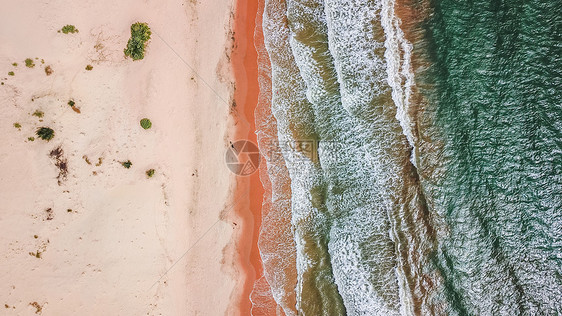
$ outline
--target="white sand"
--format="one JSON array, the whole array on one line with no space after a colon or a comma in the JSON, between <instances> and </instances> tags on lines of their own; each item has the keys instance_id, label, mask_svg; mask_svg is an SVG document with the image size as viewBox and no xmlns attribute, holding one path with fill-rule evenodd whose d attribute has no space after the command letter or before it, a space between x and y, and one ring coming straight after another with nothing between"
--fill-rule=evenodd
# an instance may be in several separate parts
<instances>
[{"instance_id":1,"label":"white sand","mask_svg":"<svg viewBox=\"0 0 562 316\"><path fill-rule=\"evenodd\" d=\"M0 167L0 315L35 315L36 308L29 304L37 301L43 315L211 315L232 314L233 299L241 280L235 276L232 254L222 254L236 229L232 223L219 220L220 213L228 208L233 177L224 166L224 152L231 126L227 102L231 97L230 70L225 47L230 45L229 33L232 1L109 1L3 1L0 13L0 88ZM130 35L129 26L138 21L149 23L153 33L144 61L124 59L123 50ZM48 153L59 145L64 152L63 156L68 162L68 178L57 185L58 170ZM56 137L49 142L27 140L40 125L55 129ZM56 31L66 24L75 24L80 33L65 35ZM150 118L154 126L144 131L138 123L142 117ZM25 68L24 59L39 57L33 69ZM81 113L76 113L66 103L73 98ZM134 165L127 170L119 163L129 159ZM36 109L44 112L44 120L31 115ZM152 167L157 171L149 180L144 172ZM47 77L43 68L51 65L54 73ZM40 250L41 259L28 254ZM85 71L86 64L92 64L93 70ZM21 131L12 125L17 122L21 124Z\"/></svg>"}]
</instances>

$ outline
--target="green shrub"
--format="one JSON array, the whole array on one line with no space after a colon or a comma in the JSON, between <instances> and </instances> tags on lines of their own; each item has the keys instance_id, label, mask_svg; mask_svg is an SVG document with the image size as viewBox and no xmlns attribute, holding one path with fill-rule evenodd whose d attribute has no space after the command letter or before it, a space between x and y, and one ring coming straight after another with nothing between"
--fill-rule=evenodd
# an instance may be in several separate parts
<instances>
[{"instance_id":1,"label":"green shrub","mask_svg":"<svg viewBox=\"0 0 562 316\"><path fill-rule=\"evenodd\" d=\"M33 68L35 65L34 61L30 58L27 58L25 61L26 67L31 68Z\"/></svg>"},{"instance_id":2,"label":"green shrub","mask_svg":"<svg viewBox=\"0 0 562 316\"><path fill-rule=\"evenodd\" d=\"M127 168L128 169L132 166L132 162L129 160L126 161L121 163L123 167Z\"/></svg>"},{"instance_id":3,"label":"green shrub","mask_svg":"<svg viewBox=\"0 0 562 316\"><path fill-rule=\"evenodd\" d=\"M15 62L11 64L13 65L12 66L16 67L19 65Z\"/></svg>"},{"instance_id":4,"label":"green shrub","mask_svg":"<svg viewBox=\"0 0 562 316\"><path fill-rule=\"evenodd\" d=\"M151 33L150 29L146 23L138 22L131 25L131 37L128 41L127 46L124 50L124 54L130 57L134 60L139 60L143 59L147 41L150 40Z\"/></svg>"},{"instance_id":5,"label":"green shrub","mask_svg":"<svg viewBox=\"0 0 562 316\"><path fill-rule=\"evenodd\" d=\"M36 139L33 137L28 137L29 142L30 141L34 141Z\"/></svg>"},{"instance_id":6,"label":"green shrub","mask_svg":"<svg viewBox=\"0 0 562 316\"><path fill-rule=\"evenodd\" d=\"M140 124L142 128L146 129L150 129L152 125L151 121L147 118L144 118L140 120Z\"/></svg>"},{"instance_id":7,"label":"green shrub","mask_svg":"<svg viewBox=\"0 0 562 316\"><path fill-rule=\"evenodd\" d=\"M76 106L75 105L75 102L73 100L69 100L67 104L72 107Z\"/></svg>"},{"instance_id":8,"label":"green shrub","mask_svg":"<svg viewBox=\"0 0 562 316\"><path fill-rule=\"evenodd\" d=\"M49 141L55 136L53 129L46 127L41 127L37 129L36 134L38 137L44 140Z\"/></svg>"},{"instance_id":9,"label":"green shrub","mask_svg":"<svg viewBox=\"0 0 562 316\"><path fill-rule=\"evenodd\" d=\"M37 110L31 115L41 118L44 116L44 112L39 110Z\"/></svg>"},{"instance_id":10,"label":"green shrub","mask_svg":"<svg viewBox=\"0 0 562 316\"><path fill-rule=\"evenodd\" d=\"M154 175L155 171L155 169L150 169L146 171L146 174L148 178L150 178Z\"/></svg>"},{"instance_id":11,"label":"green shrub","mask_svg":"<svg viewBox=\"0 0 562 316\"><path fill-rule=\"evenodd\" d=\"M14 127L20 129L21 128L21 124L16 122L16 123L13 124Z\"/></svg>"},{"instance_id":12,"label":"green shrub","mask_svg":"<svg viewBox=\"0 0 562 316\"><path fill-rule=\"evenodd\" d=\"M93 69L93 66L92 65L88 65L84 68L89 71Z\"/></svg>"},{"instance_id":13,"label":"green shrub","mask_svg":"<svg viewBox=\"0 0 562 316\"><path fill-rule=\"evenodd\" d=\"M12 71L11 71L9 72L8 73L9 76L13 76L16 74Z\"/></svg>"},{"instance_id":14,"label":"green shrub","mask_svg":"<svg viewBox=\"0 0 562 316\"><path fill-rule=\"evenodd\" d=\"M73 25L64 25L61 30L64 34L73 33L77 33L78 31L78 29Z\"/></svg>"}]
</instances>

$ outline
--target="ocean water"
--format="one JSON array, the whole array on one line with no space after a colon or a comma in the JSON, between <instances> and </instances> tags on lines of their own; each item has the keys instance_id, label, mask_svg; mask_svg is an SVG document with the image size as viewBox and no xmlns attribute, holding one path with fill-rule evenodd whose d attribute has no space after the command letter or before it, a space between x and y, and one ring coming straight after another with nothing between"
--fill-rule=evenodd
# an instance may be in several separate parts
<instances>
[{"instance_id":1,"label":"ocean water","mask_svg":"<svg viewBox=\"0 0 562 316\"><path fill-rule=\"evenodd\" d=\"M255 114L259 145L267 163L260 174L266 190L263 223L259 244L266 276L257 282L252 298L255 315L562 315L562 2L497 1L357 0L262 0L256 32L260 71L260 104ZM265 301L265 292L271 293L277 307Z\"/></svg>"}]
</instances>

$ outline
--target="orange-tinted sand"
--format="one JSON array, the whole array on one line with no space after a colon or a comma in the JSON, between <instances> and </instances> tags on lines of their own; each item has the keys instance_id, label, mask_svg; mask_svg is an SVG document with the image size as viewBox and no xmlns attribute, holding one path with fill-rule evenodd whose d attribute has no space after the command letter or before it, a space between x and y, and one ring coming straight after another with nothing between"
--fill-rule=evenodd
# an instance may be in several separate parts
<instances>
[{"instance_id":1,"label":"orange-tinted sand","mask_svg":"<svg viewBox=\"0 0 562 316\"><path fill-rule=\"evenodd\" d=\"M236 85L235 95L236 107L233 114L237 122L237 128L235 140L246 139L257 144L255 129L254 111L257 104L259 91L258 82L257 53L255 49L253 40L255 25L255 19L258 7L257 1L247 0L238 0L236 4L234 28L235 47L232 56L232 62ZM255 280L263 275L262 262L257 244L261 222L261 209L264 190L260 181L258 171L248 177L239 177L237 183L237 191L234 198L247 199L243 195L249 195L249 202L238 204L236 211L243 221L241 229L241 237L239 241L240 258L243 270L246 275L246 280L240 296L240 314L249 316L251 308L250 296Z\"/></svg>"}]
</instances>

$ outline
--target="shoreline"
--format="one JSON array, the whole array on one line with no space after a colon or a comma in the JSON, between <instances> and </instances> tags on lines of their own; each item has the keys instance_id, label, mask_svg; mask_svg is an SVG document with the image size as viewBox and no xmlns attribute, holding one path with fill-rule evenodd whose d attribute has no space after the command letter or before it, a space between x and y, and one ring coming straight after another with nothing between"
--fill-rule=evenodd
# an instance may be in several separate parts
<instances>
[{"instance_id":1,"label":"shoreline","mask_svg":"<svg viewBox=\"0 0 562 316\"><path fill-rule=\"evenodd\" d=\"M258 78L258 55L254 43L254 35L256 24L256 18L258 10L258 2L249 0L235 0L235 15L233 28L235 45L232 55L232 65L235 83L234 99L236 103L235 117L237 121L237 127L234 140L246 139L258 145L256 132L255 111L258 104L259 87ZM265 192L260 178L260 173L265 160L261 156L260 168L248 177L237 177L237 184L235 197L240 198L248 193L248 201L237 206L236 213L243 221L239 240L240 262L245 278L243 289L240 294L239 312L243 315L250 315L253 309L251 298L256 281L263 277L263 265L258 245L258 240L261 228L262 214L262 204Z\"/></svg>"}]
</instances>

